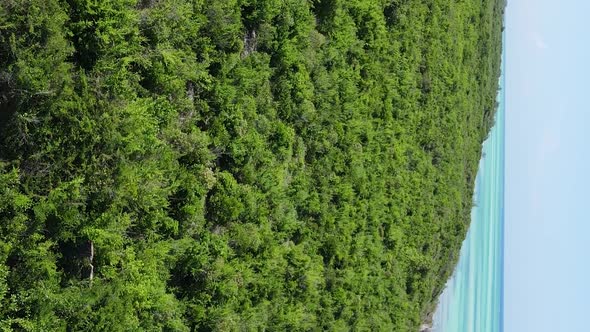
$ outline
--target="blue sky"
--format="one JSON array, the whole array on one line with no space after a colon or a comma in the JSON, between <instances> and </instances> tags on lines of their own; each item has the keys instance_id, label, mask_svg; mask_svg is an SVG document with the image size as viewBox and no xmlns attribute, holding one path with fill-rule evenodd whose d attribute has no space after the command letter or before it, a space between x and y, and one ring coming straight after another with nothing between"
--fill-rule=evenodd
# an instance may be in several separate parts
<instances>
[{"instance_id":1,"label":"blue sky","mask_svg":"<svg viewBox=\"0 0 590 332\"><path fill-rule=\"evenodd\" d=\"M590 207L590 41L590 0L509 0L506 16L506 132L505 307L505 332L533 331L538 332L589 331L587 320L590 308L590 215L587 211Z\"/></svg>"}]
</instances>

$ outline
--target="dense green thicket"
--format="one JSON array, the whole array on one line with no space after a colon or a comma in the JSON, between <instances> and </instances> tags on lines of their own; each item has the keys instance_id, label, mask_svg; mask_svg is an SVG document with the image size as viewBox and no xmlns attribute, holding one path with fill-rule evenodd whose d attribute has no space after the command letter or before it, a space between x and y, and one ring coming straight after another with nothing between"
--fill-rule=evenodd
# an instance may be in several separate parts
<instances>
[{"instance_id":1,"label":"dense green thicket","mask_svg":"<svg viewBox=\"0 0 590 332\"><path fill-rule=\"evenodd\" d=\"M483 140L493 123L500 65L503 0L3 0L0 5L0 329L41 331L66 330L275 331L344 330L415 331L430 311L452 270L469 223L474 181Z\"/></svg>"}]
</instances>

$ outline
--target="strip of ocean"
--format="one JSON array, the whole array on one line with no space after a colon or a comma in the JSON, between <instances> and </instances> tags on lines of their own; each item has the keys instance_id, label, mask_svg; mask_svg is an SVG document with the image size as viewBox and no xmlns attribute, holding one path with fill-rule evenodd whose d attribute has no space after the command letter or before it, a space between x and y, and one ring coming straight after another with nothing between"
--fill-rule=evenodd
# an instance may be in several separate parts
<instances>
[{"instance_id":1,"label":"strip of ocean","mask_svg":"<svg viewBox=\"0 0 590 332\"><path fill-rule=\"evenodd\" d=\"M504 232L504 167L505 133L505 78L505 57L503 57L502 77L500 79L500 91L498 96L499 108L496 115L496 123L483 145L483 152L476 181L475 194L475 205L472 211L470 228L461 250L459 262L453 275L439 299L439 304L433 320L433 330L437 332L503 332L503 264Z\"/></svg>"}]
</instances>

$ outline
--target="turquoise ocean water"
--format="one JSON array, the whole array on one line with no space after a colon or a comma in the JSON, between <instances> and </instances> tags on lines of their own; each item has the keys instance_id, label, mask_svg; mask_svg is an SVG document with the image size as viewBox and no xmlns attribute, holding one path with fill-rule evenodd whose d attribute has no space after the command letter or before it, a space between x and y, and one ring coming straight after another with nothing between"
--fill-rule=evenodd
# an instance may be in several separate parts
<instances>
[{"instance_id":1,"label":"turquoise ocean water","mask_svg":"<svg viewBox=\"0 0 590 332\"><path fill-rule=\"evenodd\" d=\"M471 213L471 225L461 250L459 261L453 276L448 282L444 292L439 299L439 304L433 320L433 330L437 332L503 332L503 258L504 236L504 189L505 107L504 78L505 56L502 57L502 74L500 80L500 89L498 97L499 108L496 115L496 123L483 145L483 152L476 181L474 200L476 204Z\"/></svg>"}]
</instances>

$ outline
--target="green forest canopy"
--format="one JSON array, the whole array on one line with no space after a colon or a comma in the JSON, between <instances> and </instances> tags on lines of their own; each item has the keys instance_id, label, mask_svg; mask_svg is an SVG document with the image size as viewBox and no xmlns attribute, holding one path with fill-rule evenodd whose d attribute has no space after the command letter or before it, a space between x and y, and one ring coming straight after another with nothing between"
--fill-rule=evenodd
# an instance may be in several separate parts
<instances>
[{"instance_id":1,"label":"green forest canopy","mask_svg":"<svg viewBox=\"0 0 590 332\"><path fill-rule=\"evenodd\" d=\"M502 17L506 0L3 0L0 4L0 328L4 330L49 331L162 331L345 331L416 331L429 314L453 269L470 220L474 182L483 141L493 123L500 70Z\"/></svg>"}]
</instances>

